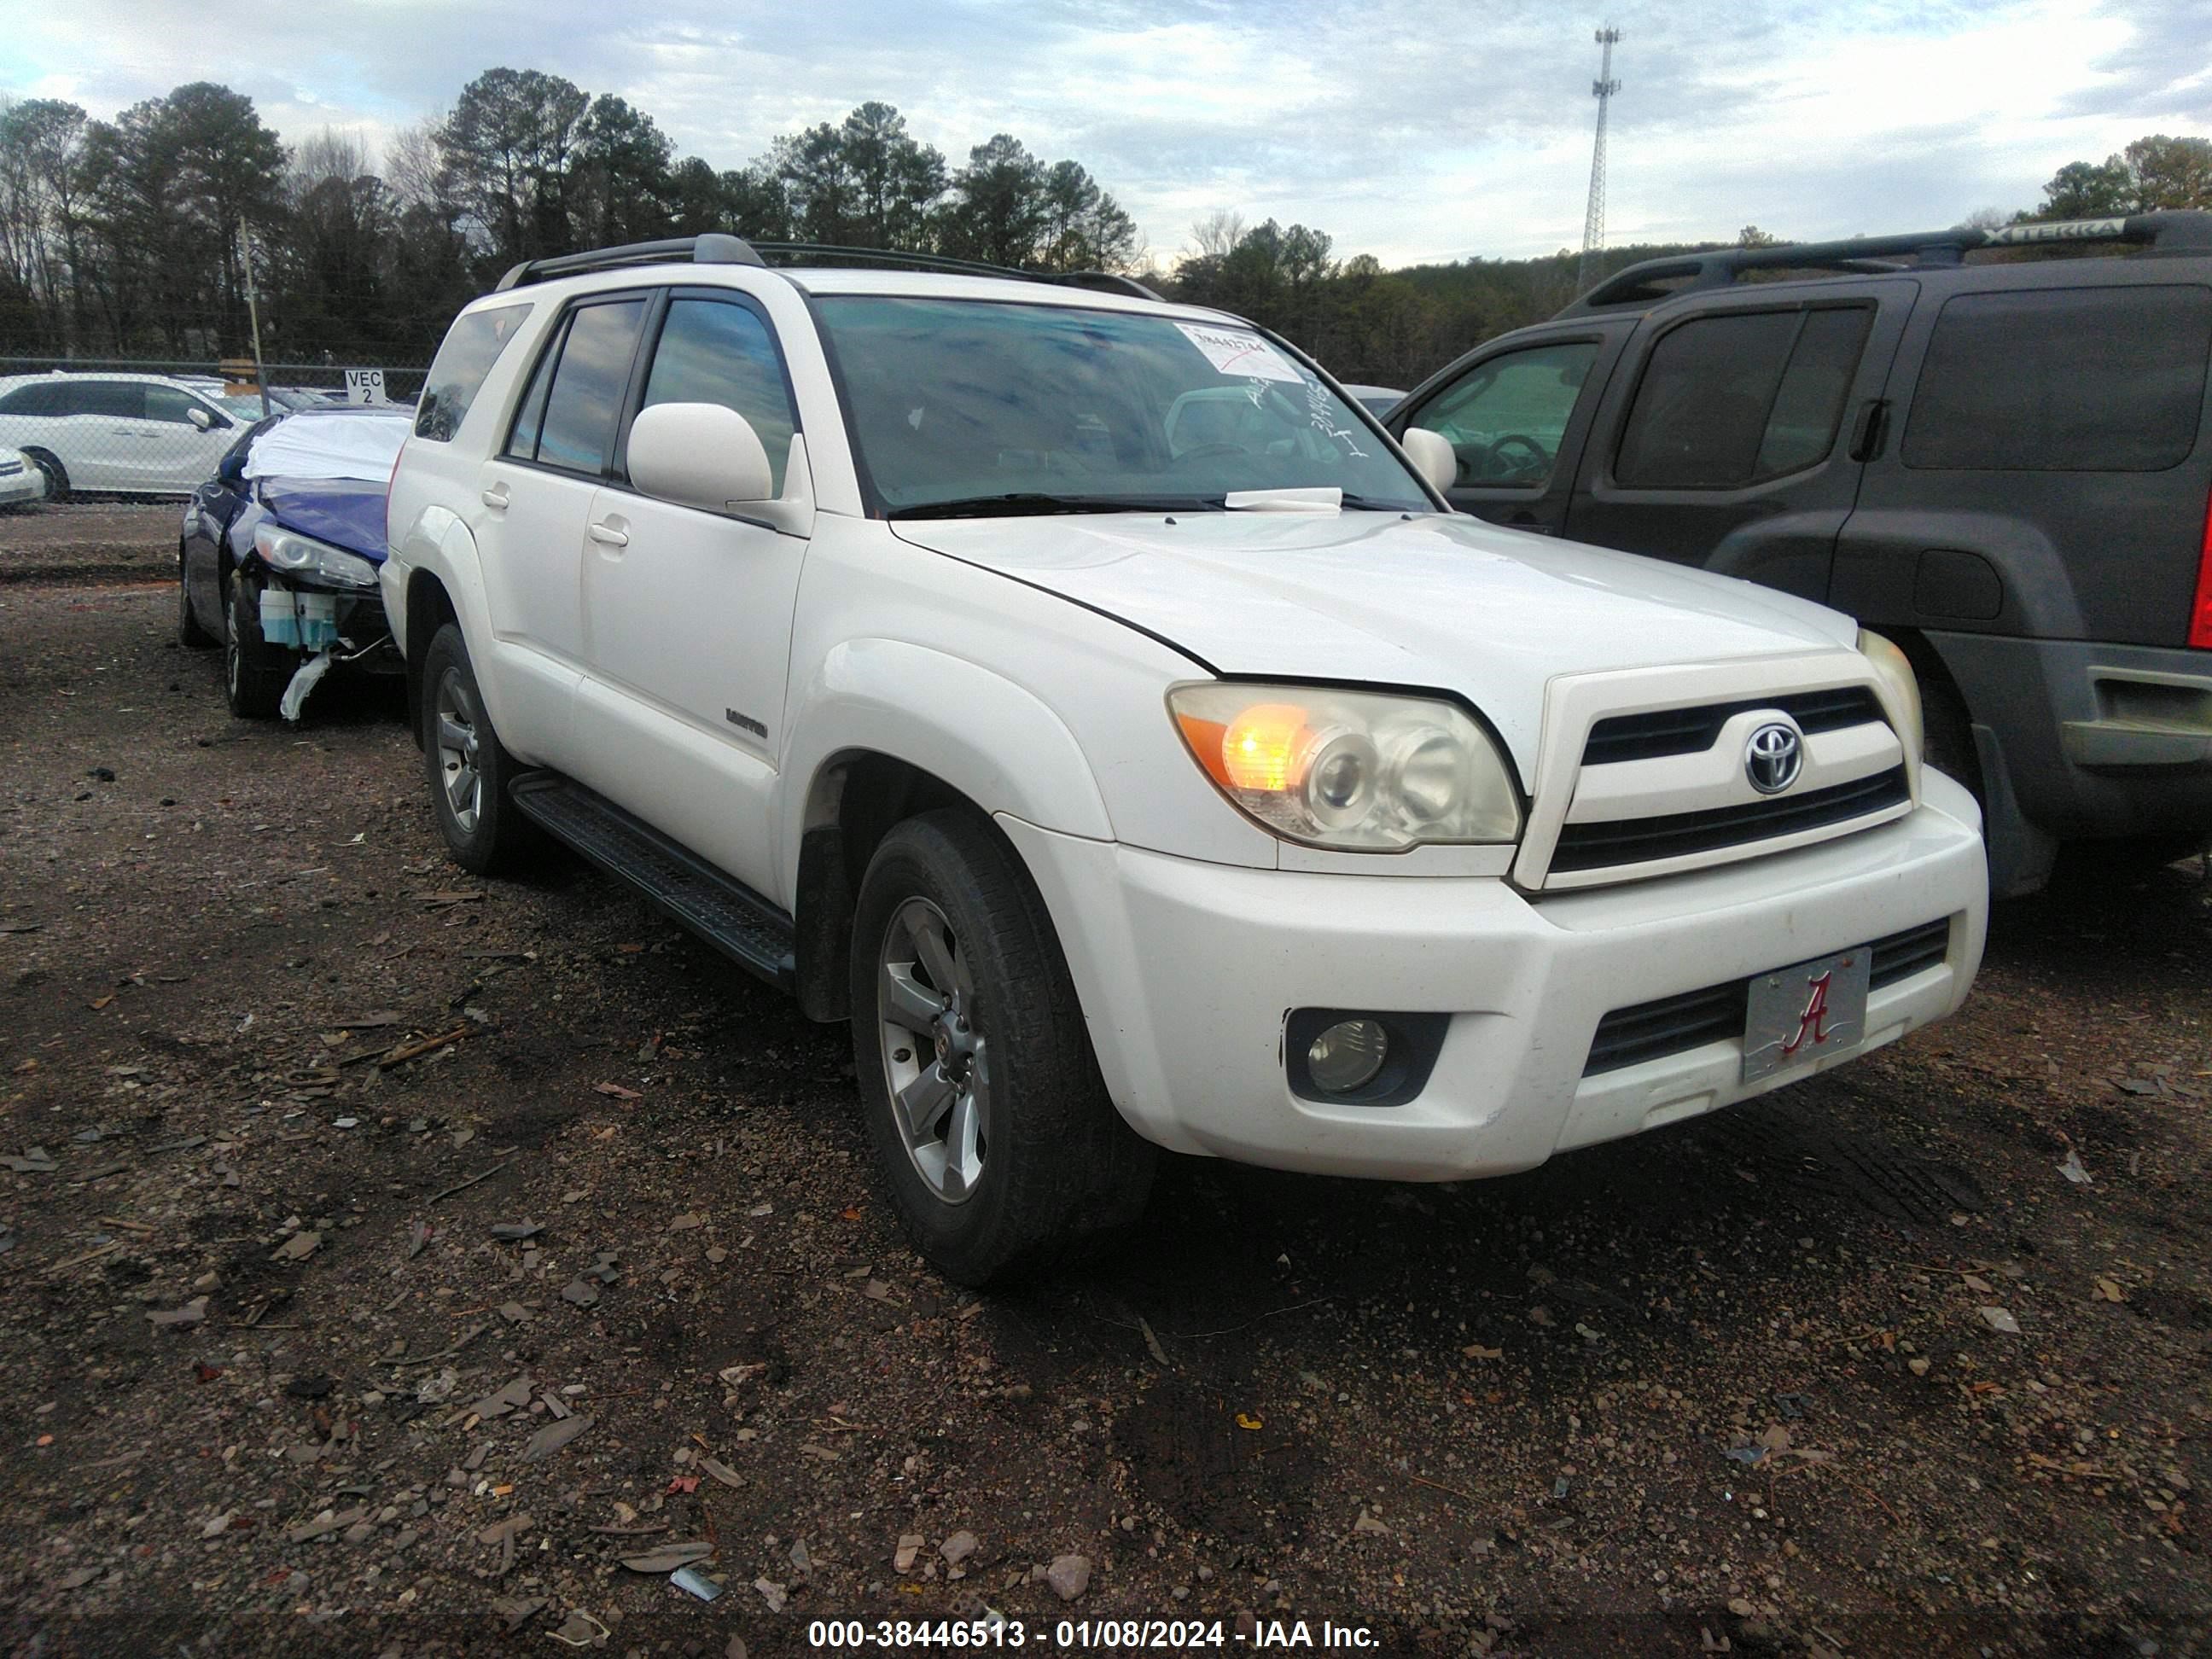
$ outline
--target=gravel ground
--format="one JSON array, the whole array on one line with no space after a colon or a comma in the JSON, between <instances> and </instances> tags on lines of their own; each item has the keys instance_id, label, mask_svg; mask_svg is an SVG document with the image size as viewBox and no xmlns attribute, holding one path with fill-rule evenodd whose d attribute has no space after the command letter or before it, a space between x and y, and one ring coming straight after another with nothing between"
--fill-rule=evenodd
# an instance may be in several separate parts
<instances>
[{"instance_id":1,"label":"gravel ground","mask_svg":"<svg viewBox=\"0 0 2212 1659\"><path fill-rule=\"evenodd\" d=\"M1043 1291L981 1299L936 1279L900 1241L856 1124L845 1030L816 1026L599 876L559 863L528 884L477 882L443 860L416 752L386 688L325 684L301 728L231 720L213 656L173 643L173 587L112 574L164 568L173 508L64 506L0 518L0 1643L18 1654L551 1652L549 1637L623 1653L803 1652L809 1620L1010 1617L1048 1649L1060 1618L1218 1620L1223 1650L1353 1623L1389 1654L2202 1652L2212 1622L2208 1259L2212 911L2193 863L2002 909L1979 991L1959 1020L1763 1103L1493 1182L1429 1188L1332 1182L1175 1161L1132 1250ZM687 1543L722 1595L710 1604L623 1559Z\"/></svg>"}]
</instances>

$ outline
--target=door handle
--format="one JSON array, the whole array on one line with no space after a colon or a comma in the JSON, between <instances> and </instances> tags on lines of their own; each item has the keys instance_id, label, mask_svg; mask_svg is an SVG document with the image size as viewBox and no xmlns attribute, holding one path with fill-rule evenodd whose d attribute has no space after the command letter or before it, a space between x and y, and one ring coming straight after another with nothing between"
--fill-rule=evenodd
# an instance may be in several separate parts
<instances>
[{"instance_id":1,"label":"door handle","mask_svg":"<svg viewBox=\"0 0 2212 1659\"><path fill-rule=\"evenodd\" d=\"M588 533L592 540L605 545L619 548L627 546L629 538L626 532L604 522L595 522L589 526Z\"/></svg>"},{"instance_id":2,"label":"door handle","mask_svg":"<svg viewBox=\"0 0 2212 1659\"><path fill-rule=\"evenodd\" d=\"M1847 454L1853 462L1864 463L1878 458L1885 447L1887 433L1889 401L1885 398L1869 398L1863 405L1856 420Z\"/></svg>"},{"instance_id":3,"label":"door handle","mask_svg":"<svg viewBox=\"0 0 2212 1659\"><path fill-rule=\"evenodd\" d=\"M480 499L487 507L497 510L503 510L508 504L508 491L505 485L500 484L484 488L480 493Z\"/></svg>"}]
</instances>

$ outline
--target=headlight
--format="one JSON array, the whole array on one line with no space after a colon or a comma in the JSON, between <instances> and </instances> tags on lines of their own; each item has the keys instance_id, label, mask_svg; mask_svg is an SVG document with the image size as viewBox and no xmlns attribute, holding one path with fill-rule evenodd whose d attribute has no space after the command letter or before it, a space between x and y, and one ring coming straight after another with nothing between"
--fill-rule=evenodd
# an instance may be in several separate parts
<instances>
[{"instance_id":1,"label":"headlight","mask_svg":"<svg viewBox=\"0 0 2212 1659\"><path fill-rule=\"evenodd\" d=\"M1857 649L1869 659L1887 695L1885 700L1899 720L1899 736L1916 760L1924 757L1924 729L1921 702L1916 676L1908 659L1899 647L1881 635L1863 629L1857 635Z\"/></svg>"},{"instance_id":2,"label":"headlight","mask_svg":"<svg viewBox=\"0 0 2212 1659\"><path fill-rule=\"evenodd\" d=\"M264 523L255 529L255 546L263 559L273 568L307 574L341 586L374 588L378 580L375 565L362 556L303 535Z\"/></svg>"},{"instance_id":3,"label":"headlight","mask_svg":"<svg viewBox=\"0 0 2212 1659\"><path fill-rule=\"evenodd\" d=\"M1510 843L1521 830L1520 800L1511 774L1489 736L1462 708L1441 700L1325 688L1206 682L1177 686L1169 692L1169 707L1193 756L1229 799L1275 834L1294 841L1343 850L1394 851L1426 843Z\"/></svg>"}]
</instances>

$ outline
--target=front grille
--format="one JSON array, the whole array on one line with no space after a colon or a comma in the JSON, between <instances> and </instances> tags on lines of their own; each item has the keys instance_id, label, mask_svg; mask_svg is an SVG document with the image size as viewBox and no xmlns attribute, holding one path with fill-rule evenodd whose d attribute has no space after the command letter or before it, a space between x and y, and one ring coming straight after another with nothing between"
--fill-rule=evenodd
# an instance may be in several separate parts
<instances>
[{"instance_id":1,"label":"front grille","mask_svg":"<svg viewBox=\"0 0 2212 1659\"><path fill-rule=\"evenodd\" d=\"M1613 1011L1601 1020L1583 1069L1585 1077L1616 1070L1647 1060L1693 1049L1712 1042L1741 1037L1747 1016L1748 979L1715 986ZM1937 965L1946 959L1950 933L1948 917L1882 938L1864 947L1870 952L1869 989L1880 988Z\"/></svg>"},{"instance_id":2,"label":"front grille","mask_svg":"<svg viewBox=\"0 0 2212 1659\"><path fill-rule=\"evenodd\" d=\"M1562 829L1549 866L1553 873L1636 865L1717 850L1843 823L1909 800L1905 770L1900 766L1850 782L1798 795L1772 798L1752 803L1651 817L1569 824Z\"/></svg>"},{"instance_id":3,"label":"front grille","mask_svg":"<svg viewBox=\"0 0 2212 1659\"><path fill-rule=\"evenodd\" d=\"M1608 717L1595 723L1589 733L1583 757L1584 766L1704 751L1712 746L1727 720L1745 711L1772 709L1786 714L1807 733L1887 721L1872 689L1861 685L1782 695L1775 697Z\"/></svg>"},{"instance_id":4,"label":"front grille","mask_svg":"<svg viewBox=\"0 0 2212 1659\"><path fill-rule=\"evenodd\" d=\"M1747 980L1695 991L1613 1012L1601 1019L1583 1069L1584 1076L1615 1070L1650 1060L1700 1047L1709 1042L1742 1036L1747 1014Z\"/></svg>"},{"instance_id":5,"label":"front grille","mask_svg":"<svg viewBox=\"0 0 2212 1659\"><path fill-rule=\"evenodd\" d=\"M1871 946L1870 987L1875 988L1896 982L1943 963L1948 955L1951 924L1947 917L1875 941Z\"/></svg>"}]
</instances>

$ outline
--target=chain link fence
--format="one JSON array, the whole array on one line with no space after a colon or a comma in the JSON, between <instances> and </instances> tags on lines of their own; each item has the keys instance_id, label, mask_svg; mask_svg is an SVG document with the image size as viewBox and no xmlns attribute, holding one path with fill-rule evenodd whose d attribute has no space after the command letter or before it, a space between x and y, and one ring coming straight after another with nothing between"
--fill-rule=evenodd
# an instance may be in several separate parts
<instances>
[{"instance_id":1,"label":"chain link fence","mask_svg":"<svg viewBox=\"0 0 2212 1659\"><path fill-rule=\"evenodd\" d=\"M72 495L177 496L187 494L213 474L223 453L265 412L277 415L318 404L371 403L411 408L429 365L424 361L357 364L270 362L258 379L251 362L0 357L0 501L24 493L32 475L41 478L47 500Z\"/></svg>"}]
</instances>

